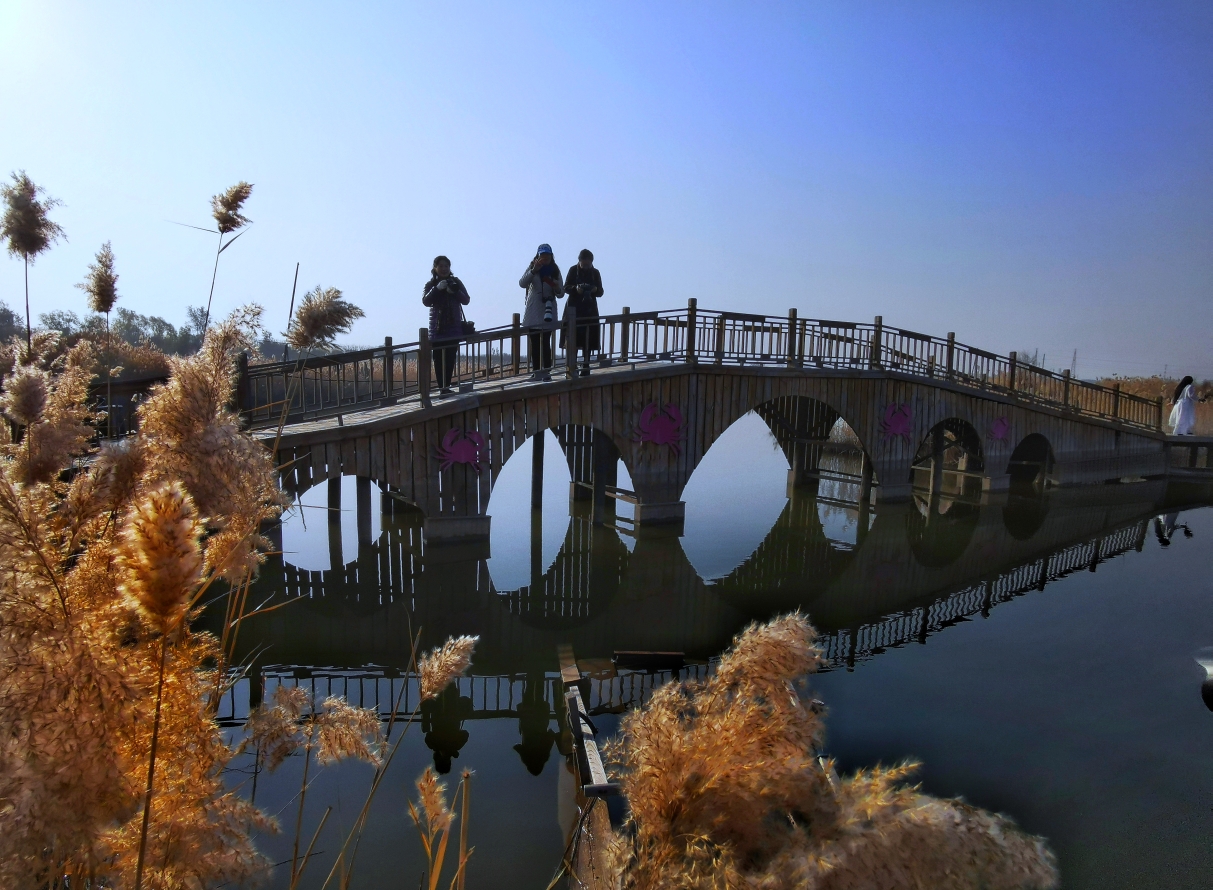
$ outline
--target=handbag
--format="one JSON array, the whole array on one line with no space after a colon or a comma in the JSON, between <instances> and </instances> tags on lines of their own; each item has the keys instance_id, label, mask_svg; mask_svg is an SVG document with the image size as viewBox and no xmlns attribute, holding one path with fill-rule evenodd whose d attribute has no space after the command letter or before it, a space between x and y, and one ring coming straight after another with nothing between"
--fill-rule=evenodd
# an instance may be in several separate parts
<instances>
[{"instance_id":1,"label":"handbag","mask_svg":"<svg viewBox=\"0 0 1213 890\"><path fill-rule=\"evenodd\" d=\"M476 332L474 322L466 319L462 306L460 306L461 324L462 335L466 337L474 336Z\"/></svg>"}]
</instances>

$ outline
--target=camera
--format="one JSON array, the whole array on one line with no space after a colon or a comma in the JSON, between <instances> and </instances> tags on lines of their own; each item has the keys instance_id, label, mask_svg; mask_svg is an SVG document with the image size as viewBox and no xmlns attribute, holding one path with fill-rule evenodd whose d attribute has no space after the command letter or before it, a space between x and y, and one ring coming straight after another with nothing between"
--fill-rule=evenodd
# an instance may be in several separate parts
<instances>
[{"instance_id":1,"label":"camera","mask_svg":"<svg viewBox=\"0 0 1213 890\"><path fill-rule=\"evenodd\" d=\"M550 301L545 302L544 319L544 324L549 324L554 321L555 313L555 304Z\"/></svg>"},{"instance_id":2,"label":"camera","mask_svg":"<svg viewBox=\"0 0 1213 890\"><path fill-rule=\"evenodd\" d=\"M580 295L584 295L592 291L593 285L589 283L582 283L577 286Z\"/></svg>"},{"instance_id":3,"label":"camera","mask_svg":"<svg viewBox=\"0 0 1213 890\"><path fill-rule=\"evenodd\" d=\"M450 286L448 280L444 279L437 284L437 290L447 290Z\"/></svg>"}]
</instances>

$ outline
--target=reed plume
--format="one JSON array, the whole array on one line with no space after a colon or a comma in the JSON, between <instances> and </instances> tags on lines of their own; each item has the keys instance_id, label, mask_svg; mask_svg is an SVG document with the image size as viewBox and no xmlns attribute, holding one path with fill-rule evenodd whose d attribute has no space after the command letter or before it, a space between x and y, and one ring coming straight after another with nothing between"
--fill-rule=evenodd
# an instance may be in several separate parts
<instances>
[{"instance_id":1,"label":"reed plume","mask_svg":"<svg viewBox=\"0 0 1213 890\"><path fill-rule=\"evenodd\" d=\"M209 329L209 320L218 267L219 255L241 235L236 235L224 242L225 235L238 230L251 222L242 212L243 203L251 196L252 184L241 181L220 194L211 198L212 215L217 225L218 241L211 284L202 327L203 336Z\"/></svg>"},{"instance_id":2,"label":"reed plume","mask_svg":"<svg viewBox=\"0 0 1213 890\"><path fill-rule=\"evenodd\" d=\"M241 213L244 202L251 196L253 185L244 181L240 181L221 194L213 196L211 200L212 208L212 214L216 222L218 230L222 235L238 230L251 221Z\"/></svg>"},{"instance_id":3,"label":"reed plume","mask_svg":"<svg viewBox=\"0 0 1213 890\"><path fill-rule=\"evenodd\" d=\"M823 739L823 708L806 698L796 685L821 662L813 629L801 615L795 614L743 631L709 679L669 684L656 692L645 707L623 718L621 740L609 749L630 806L629 822L610 851L621 887L628 889L802 887L811 890L856 890L873 887L992 888L1049 888L1057 886L1055 862L1041 839L1023 834L1005 817L987 813L956 800L935 800L906 783L916 764L870 769L840 780L831 761L817 753Z\"/></svg>"},{"instance_id":4,"label":"reed plume","mask_svg":"<svg viewBox=\"0 0 1213 890\"><path fill-rule=\"evenodd\" d=\"M21 367L14 376L6 382L3 398L0 402L6 415L15 422L27 428L41 420L46 406L49 387L47 374L39 369L30 367Z\"/></svg>"},{"instance_id":5,"label":"reed plume","mask_svg":"<svg viewBox=\"0 0 1213 890\"><path fill-rule=\"evenodd\" d=\"M464 887L467 862L473 850L467 846L467 828L469 815L471 771L465 769L462 773L456 795L462 792L462 811L456 816L447 800L445 784L440 780L431 767L427 767L415 784L418 792L417 804L407 801L409 815L417 828L427 860L426 878L423 885L428 890L437 890L441 878L451 832L456 819L461 819L456 872L450 883L451 890Z\"/></svg>"},{"instance_id":6,"label":"reed plume","mask_svg":"<svg viewBox=\"0 0 1213 890\"><path fill-rule=\"evenodd\" d=\"M418 667L420 695L422 701L437 697L448 685L465 672L470 665L478 636L462 636L457 638L450 638L441 646L436 648L420 659Z\"/></svg>"},{"instance_id":7,"label":"reed plume","mask_svg":"<svg viewBox=\"0 0 1213 890\"><path fill-rule=\"evenodd\" d=\"M337 335L348 332L355 320L364 317L364 311L343 298L342 291L334 287L322 288L318 286L305 294L284 336L289 346L299 352L321 347L332 347Z\"/></svg>"},{"instance_id":8,"label":"reed plume","mask_svg":"<svg viewBox=\"0 0 1213 890\"><path fill-rule=\"evenodd\" d=\"M111 243L107 241L96 254L94 262L89 265L86 279L75 286L87 293L89 309L94 312L108 316L117 300L117 286L118 277L114 268L114 256Z\"/></svg>"},{"instance_id":9,"label":"reed plume","mask_svg":"<svg viewBox=\"0 0 1213 890\"><path fill-rule=\"evenodd\" d=\"M0 223L0 238L6 239L9 255L22 257L25 268L25 294L27 329L27 349L30 348L32 337L29 302L28 267L56 241L65 236L62 227L49 218L49 211L60 204L59 200L46 196L44 189L36 185L23 170L11 174L12 184L0 185L0 195L5 205L5 211Z\"/></svg>"},{"instance_id":10,"label":"reed plume","mask_svg":"<svg viewBox=\"0 0 1213 890\"><path fill-rule=\"evenodd\" d=\"M185 616L193 592L201 578L202 560L199 544L201 526L192 500L181 483L160 483L149 491L132 509L124 524L119 561L123 571L122 590L132 605L159 634L167 634L173 631Z\"/></svg>"}]
</instances>

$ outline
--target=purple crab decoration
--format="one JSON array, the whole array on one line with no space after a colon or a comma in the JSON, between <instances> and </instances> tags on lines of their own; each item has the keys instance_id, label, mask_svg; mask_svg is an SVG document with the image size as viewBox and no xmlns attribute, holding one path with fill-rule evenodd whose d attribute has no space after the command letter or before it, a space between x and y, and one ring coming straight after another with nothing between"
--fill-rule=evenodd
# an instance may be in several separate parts
<instances>
[{"instance_id":1,"label":"purple crab decoration","mask_svg":"<svg viewBox=\"0 0 1213 890\"><path fill-rule=\"evenodd\" d=\"M886 407L883 419L880 424L883 437L886 440L890 438L901 438L907 443L911 442L913 434L913 413L909 403L889 403Z\"/></svg>"},{"instance_id":2,"label":"purple crab decoration","mask_svg":"<svg viewBox=\"0 0 1213 890\"><path fill-rule=\"evenodd\" d=\"M634 430L633 441L638 443L651 442L658 445L668 445L675 456L680 454L680 443L684 438L683 428L684 420L679 408L672 404L666 404L663 409L656 403L650 403L642 412Z\"/></svg>"},{"instance_id":3,"label":"purple crab decoration","mask_svg":"<svg viewBox=\"0 0 1213 890\"><path fill-rule=\"evenodd\" d=\"M1001 416L992 423L989 433L991 439L995 441L1006 442L1009 438L1011 425L1009 419L1005 416Z\"/></svg>"},{"instance_id":4,"label":"purple crab decoration","mask_svg":"<svg viewBox=\"0 0 1213 890\"><path fill-rule=\"evenodd\" d=\"M470 465L478 475L482 469L483 453L486 447L485 439L476 431L467 431L453 428L446 433L441 444L436 450L436 456L441 462L440 471L446 470L455 464Z\"/></svg>"}]
</instances>

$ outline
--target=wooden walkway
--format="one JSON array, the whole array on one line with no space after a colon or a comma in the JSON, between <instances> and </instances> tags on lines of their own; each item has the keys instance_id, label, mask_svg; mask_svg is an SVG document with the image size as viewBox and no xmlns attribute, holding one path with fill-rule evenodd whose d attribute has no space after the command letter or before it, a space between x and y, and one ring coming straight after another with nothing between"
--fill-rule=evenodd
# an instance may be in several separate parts
<instances>
[{"instance_id":1,"label":"wooden walkway","mask_svg":"<svg viewBox=\"0 0 1213 890\"><path fill-rule=\"evenodd\" d=\"M438 392L431 377L432 350L423 330L417 343L323 356L248 368L239 389L240 410L260 438L276 445L285 489L294 492L345 474L373 479L424 512L426 537L433 542L488 539L488 501L502 466L525 441L550 428L556 432L576 483L595 504L595 519L604 520L610 496L633 501L639 529L682 522L682 489L713 442L738 418L753 410L766 422L789 460L789 486L819 485L839 420L844 422L863 461L854 474L863 503L908 499L916 488L976 496L1015 485L1072 485L1168 474L1178 460L1173 439L1162 434L1162 403L1044 370L957 342L883 325L807 319L700 310L693 301L683 310L605 316L591 321L603 346L590 366L575 367L566 348L547 379L531 378L525 331L517 322L461 341L451 394ZM635 491L616 489L616 468L622 459ZM579 324L572 318L564 331L568 344Z\"/></svg>"}]
</instances>

